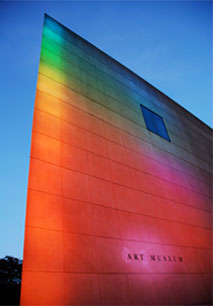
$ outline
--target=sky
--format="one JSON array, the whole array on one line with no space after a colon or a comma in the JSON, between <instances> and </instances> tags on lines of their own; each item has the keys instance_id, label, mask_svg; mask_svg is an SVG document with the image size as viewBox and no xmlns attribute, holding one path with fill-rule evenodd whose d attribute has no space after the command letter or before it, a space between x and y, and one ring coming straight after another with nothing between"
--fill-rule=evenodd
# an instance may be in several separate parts
<instances>
[{"instance_id":1,"label":"sky","mask_svg":"<svg viewBox=\"0 0 213 306\"><path fill-rule=\"evenodd\" d=\"M212 69L212 32L212 1L204 1L101 1L0 1L0 63L1 71L0 94L0 128L1 146L0 155L1 159L0 168L0 258L7 255L22 258L23 249L27 186L33 111L40 52L42 28L44 13L48 14L120 62L177 102L208 125L212 127Z\"/></svg>"}]
</instances>

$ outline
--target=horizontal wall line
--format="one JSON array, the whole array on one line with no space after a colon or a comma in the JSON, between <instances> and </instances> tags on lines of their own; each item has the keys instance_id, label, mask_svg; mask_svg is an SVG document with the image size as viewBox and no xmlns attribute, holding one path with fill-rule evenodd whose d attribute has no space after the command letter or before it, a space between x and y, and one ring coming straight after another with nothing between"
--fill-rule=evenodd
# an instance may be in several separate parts
<instances>
[{"instance_id":1,"label":"horizontal wall line","mask_svg":"<svg viewBox=\"0 0 213 306\"><path fill-rule=\"evenodd\" d=\"M58 100L67 105L87 115L94 117L94 118L107 124L118 130L120 130L125 133L129 134L134 137L138 138L138 137L133 135L133 134L127 132L116 126L115 126L104 119L100 119L100 117L99 117L84 110L83 110L75 105L69 103L64 100L57 97L40 89L37 89L41 92L48 96ZM59 119L72 125L84 129L82 126L74 124L67 120L62 119L59 117L43 110L35 106L35 110L36 109L44 113ZM117 144L142 156L148 157L149 156L142 154L142 153L129 148L130 147L125 146L125 143L123 146L119 144L114 141L110 140L104 136L102 136L103 138L113 143ZM195 177L186 173L185 172L178 169L174 168L176 170L183 173L188 176L192 177L208 185L212 185L208 183L208 182L200 180L200 178ZM151 157L149 157L152 160L156 161L171 168L172 169L173 167L169 165L165 164L158 160ZM102 105L93 101L96 104L100 105L108 110L110 110L109 108L105 107ZM183 160L182 159L173 154L169 152L168 153L175 156L175 158L179 159ZM96 135L100 136L101 135L96 133L89 130L88 131ZM145 140L141 140L148 143L153 146L155 146L154 144L150 143ZM184 160L184 162L188 163L188 161ZM160 147L158 149L163 151Z\"/></svg>"},{"instance_id":2,"label":"horizontal wall line","mask_svg":"<svg viewBox=\"0 0 213 306\"><path fill-rule=\"evenodd\" d=\"M134 190L135 191L150 195L157 198L157 199L161 199L169 201L176 203L174 204L184 205L188 207L193 208L207 212L211 214L212 212L213 211L206 210L202 208L199 208L195 206L190 205L180 202L176 201L172 199L168 199L161 196L155 195L148 192L143 191L124 185L102 178L92 175L79 171L75 170L65 167L63 167L59 165L49 162L33 157L29 157L32 159L38 160L44 163L45 163L56 166L57 167L68 170L70 171L79 173L96 178L110 183L113 184L130 189ZM62 196L62 194L59 195ZM59 194L54 194L57 195Z\"/></svg>"},{"instance_id":3,"label":"horizontal wall line","mask_svg":"<svg viewBox=\"0 0 213 306\"><path fill-rule=\"evenodd\" d=\"M192 249L207 250L211 251L211 247L200 247L194 246L184 245L169 243L151 242L146 240L130 239L126 238L100 235L95 235L97 234L79 232L71 231L66 231L58 229L49 228L45 227L41 227L35 226L28 224L26 224L26 228L30 228L35 229L49 231L63 233L67 233L75 235L84 236L89 237L106 239L111 240L122 241L135 242L148 244L153 245L168 246L182 248Z\"/></svg>"},{"instance_id":4,"label":"horizontal wall line","mask_svg":"<svg viewBox=\"0 0 213 306\"><path fill-rule=\"evenodd\" d=\"M69 76L69 75L73 77L79 81L79 82L84 83L89 86L96 91L98 91L103 94L111 98L117 102L118 102L118 104L122 105L128 108L132 111L138 114L140 112L135 112L134 109L129 108L126 104L122 103L115 97L105 93L101 89L94 87L94 84L87 83L86 81L79 78L74 75L73 75L68 72L63 70L59 67L52 63L47 60L45 60L41 59L41 64L42 62L44 63L55 68L60 71ZM194 152L189 152L191 151L186 150L184 146L183 147L178 144L175 143L176 146L180 148L184 151L195 156L195 157L200 159L209 164L209 161L207 161L200 157L195 155ZM140 127L144 128L144 126L139 124L139 123L134 121L127 117L115 111L112 111L115 113L129 121L134 124ZM170 136L171 134L178 138L182 140L176 133L169 131ZM83 96L87 97L86 95L82 93L77 90L72 88L72 90L74 90ZM138 105L139 108L140 103L136 103L135 106ZM208 154L210 153L205 152L205 154L209 155L209 157L212 157ZM42 72L38 72L40 73L44 75ZM63 86L67 87L66 85ZM167 118L164 119L168 120ZM190 144L193 145L195 144Z\"/></svg>"},{"instance_id":5,"label":"horizontal wall line","mask_svg":"<svg viewBox=\"0 0 213 306\"><path fill-rule=\"evenodd\" d=\"M117 163L118 164L123 165L129 168L153 177L159 179L164 182L180 187L193 193L196 194L203 196L209 199L211 199L211 197L202 193L189 189L184 186L168 181L163 178L159 177L147 172L138 169L122 163L116 160L111 159L110 157L106 157L100 154L94 153L85 148L83 148L79 146L74 145L71 143L63 141L61 138L58 138L50 136L44 133L42 133L34 129L32 131L38 134L46 136L53 139L61 142L62 143L67 144L74 147L85 151L86 152L91 153L93 154ZM47 163L50 164L63 168L77 172L91 176L94 176L85 172L74 170L71 168L65 167L59 164L44 160L38 158L30 155L30 157ZM155 196L157 195L148 192L125 185L123 185L119 183L95 176L97 178L113 183L119 185L124 186L131 189L146 193ZM168 200L174 202L179 203L181 202L175 201L172 199L165 198L161 196L157 196L160 198ZM97 135L101 137L100 135L92 133L92 134ZM89 130L87 131L91 133Z\"/></svg>"},{"instance_id":6,"label":"horizontal wall line","mask_svg":"<svg viewBox=\"0 0 213 306\"><path fill-rule=\"evenodd\" d=\"M91 153L93 154L117 163L117 164L122 165L131 169L136 170L141 173L143 173L152 177L159 179L164 182L177 186L194 193L198 194L207 198L211 199L211 197L201 192L196 191L193 189L187 188L186 186L180 185L172 181L167 180L164 178L160 176L155 175L150 172L147 172L142 170L138 168L136 168L128 164L123 163L120 161L111 158L108 152L108 157L102 155L89 150L86 147L84 148L65 141L61 138L54 137L38 131L34 128L33 127L33 132L37 133L38 134L43 135L49 138L51 138L65 144L69 144L69 145L74 147L85 151L86 152ZM85 131L102 138L103 139L108 142L110 142L116 144L118 144L104 137L99 134L89 131L91 130L84 129ZM62 120L65 122L76 127L80 127L65 120ZM193 178L195 179L202 182L204 184L211 186L211 185L198 179L194 177ZM49 113L44 112L40 110L38 110L44 113L49 115ZM119 145L123 148L127 149L126 147ZM170 166L165 164L165 166L171 168ZM60 166L62 165L55 164L55 165ZM126 155L127 160L128 160L128 156ZM150 158L147 155L146 158ZM176 171L182 172L180 171L176 169ZM140 155L145 156L145 155L140 154ZM187 176L188 175L184 173L184 175L186 175ZM158 162L159 161L155 160L156 161Z\"/></svg>"},{"instance_id":7,"label":"horizontal wall line","mask_svg":"<svg viewBox=\"0 0 213 306\"><path fill-rule=\"evenodd\" d=\"M159 147L152 143L147 141L146 139L141 138L136 135L129 132L129 130L127 133L127 131L120 128L119 129L132 136L149 144L153 146L158 148L160 150L170 154L176 158L182 160L187 163L199 169L204 170L207 172L209 172L202 168L201 169L198 165L193 164L187 160L185 160L182 158L178 156L177 156L170 152L164 149ZM39 72L39 74L60 85L66 88L71 91L73 91L79 95L81 95L87 99L88 99L105 108L109 110L113 113L114 113L112 110L103 105L98 103L97 101L82 94L81 94L77 91L72 88L65 86L64 84L57 81L56 81L50 77ZM118 128L118 127L112 124L111 124L113 127ZM183 149L181 148L180 148L181 150ZM38 88L40 91L39 87Z\"/></svg>"},{"instance_id":8,"label":"horizontal wall line","mask_svg":"<svg viewBox=\"0 0 213 306\"><path fill-rule=\"evenodd\" d=\"M29 273L55 273L70 274L74 274L89 275L87 274L94 275L136 275L178 275L211 275L211 272L169 272L74 272L63 270L38 270L28 270L23 268L23 271Z\"/></svg>"}]
</instances>

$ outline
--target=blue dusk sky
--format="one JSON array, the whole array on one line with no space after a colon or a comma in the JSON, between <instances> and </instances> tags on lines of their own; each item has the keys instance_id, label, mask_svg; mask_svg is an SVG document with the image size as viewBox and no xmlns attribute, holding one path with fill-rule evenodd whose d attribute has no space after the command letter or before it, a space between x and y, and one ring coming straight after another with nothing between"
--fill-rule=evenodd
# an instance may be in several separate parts
<instances>
[{"instance_id":1,"label":"blue dusk sky","mask_svg":"<svg viewBox=\"0 0 213 306\"><path fill-rule=\"evenodd\" d=\"M211 106L212 60L211 55L212 1L131 1L6 1L0 1L0 27L1 31L0 40L1 44L0 53L1 80L0 101L0 130L1 142L0 191L0 257L7 255L23 258L23 251L26 200L33 110L40 51L43 17L45 12L129 68L166 94L207 124L211 126Z\"/></svg>"}]
</instances>

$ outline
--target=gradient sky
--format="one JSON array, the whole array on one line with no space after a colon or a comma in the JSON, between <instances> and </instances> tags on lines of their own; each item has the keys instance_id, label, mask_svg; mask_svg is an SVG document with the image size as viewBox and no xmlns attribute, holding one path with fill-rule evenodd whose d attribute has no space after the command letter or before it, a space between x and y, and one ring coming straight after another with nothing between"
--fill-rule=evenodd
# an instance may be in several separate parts
<instances>
[{"instance_id":1,"label":"gradient sky","mask_svg":"<svg viewBox=\"0 0 213 306\"><path fill-rule=\"evenodd\" d=\"M0 197L0 257L7 255L22 258L24 234L26 195L29 161L33 109L40 51L43 17L45 12L125 65L187 109L207 124L212 126L211 107L212 95L211 84L212 80L211 33L212 12L211 1L59 1L34 1L0 1L0 26L1 32L0 39L1 43L0 54L1 78L0 101L0 134L1 138Z\"/></svg>"}]
</instances>

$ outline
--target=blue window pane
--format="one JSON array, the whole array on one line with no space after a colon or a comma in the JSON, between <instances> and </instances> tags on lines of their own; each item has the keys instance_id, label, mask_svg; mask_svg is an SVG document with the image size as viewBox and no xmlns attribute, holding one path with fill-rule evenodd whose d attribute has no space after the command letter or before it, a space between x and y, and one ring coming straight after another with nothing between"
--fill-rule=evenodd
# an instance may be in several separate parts
<instances>
[{"instance_id":1,"label":"blue window pane","mask_svg":"<svg viewBox=\"0 0 213 306\"><path fill-rule=\"evenodd\" d=\"M145 107L141 105L141 108L146 126L148 130L160 136L169 141L170 141L164 122L162 117L153 112Z\"/></svg>"},{"instance_id":2,"label":"blue window pane","mask_svg":"<svg viewBox=\"0 0 213 306\"><path fill-rule=\"evenodd\" d=\"M158 132L160 136L164 137L164 138L169 140L168 134L166 129L162 118L159 119L158 117L155 121L155 123L157 127Z\"/></svg>"},{"instance_id":3,"label":"blue window pane","mask_svg":"<svg viewBox=\"0 0 213 306\"><path fill-rule=\"evenodd\" d=\"M155 122L154 118L151 113L152 112L150 112L146 109L144 107L143 112L144 116L147 127L150 130L155 131L156 127L155 126Z\"/></svg>"}]
</instances>

